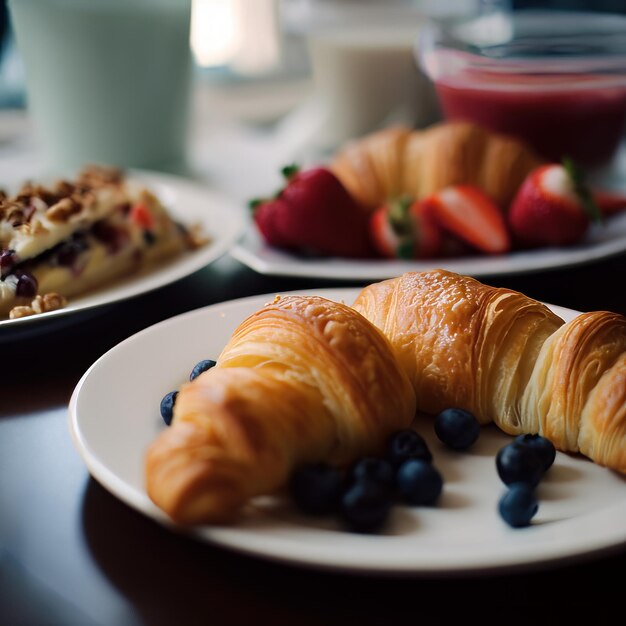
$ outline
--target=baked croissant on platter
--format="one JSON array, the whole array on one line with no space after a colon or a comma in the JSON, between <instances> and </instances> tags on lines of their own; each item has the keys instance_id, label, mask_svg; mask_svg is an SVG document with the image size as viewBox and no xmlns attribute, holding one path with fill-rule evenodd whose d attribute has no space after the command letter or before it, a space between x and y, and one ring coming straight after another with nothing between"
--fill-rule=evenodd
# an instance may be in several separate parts
<instances>
[{"instance_id":1,"label":"baked croissant on platter","mask_svg":"<svg viewBox=\"0 0 626 626\"><path fill-rule=\"evenodd\" d=\"M184 525L232 522L250 499L282 489L298 465L321 461L344 466L364 456L382 453L389 434L411 426L417 411L431 415L453 406L471 411L483 425L492 422L509 435L540 433L562 451L582 454L601 465L626 474L626 317L605 311L583 313L567 323L545 305L513 290L489 287L472 278L440 270L419 273L413 272L364 287L351 307L316 296L280 296L244 320L235 331L213 367L179 389L171 426L161 432L150 446L145 459L145 476L148 495L173 521Z\"/></svg>"},{"instance_id":2,"label":"baked croissant on platter","mask_svg":"<svg viewBox=\"0 0 626 626\"><path fill-rule=\"evenodd\" d=\"M188 524L225 522L233 519L249 498L281 489L297 464L324 460L346 465L360 456L379 452L389 433L410 426L415 416L415 394L407 375L401 370L390 345L382 333L351 307L319 297L285 296L259 310L241 323L218 358L217 365L182 387L177 396L172 424L157 437L147 452L145 471L148 495L175 523Z\"/></svg>"},{"instance_id":3,"label":"baked croissant on platter","mask_svg":"<svg viewBox=\"0 0 626 626\"><path fill-rule=\"evenodd\" d=\"M543 304L514 291L487 286L474 279L441 270L410 273L365 287L353 303L354 308L382 330L395 349L398 360L414 385L418 411L434 414L450 406L470 410L483 423L493 422L508 434L538 433L550 439L560 451L579 453L602 465L626 474L626 318L618 314L601 311L585 313L566 323Z\"/></svg>"},{"instance_id":4,"label":"baked croissant on platter","mask_svg":"<svg viewBox=\"0 0 626 626\"><path fill-rule=\"evenodd\" d=\"M469 122L446 122L434 125L424 130L412 130L402 127L387 128L350 142L335 155L330 167L350 193L367 209L374 210L391 198L407 195L419 200L452 185L461 184L472 185L481 189L503 208L507 208L527 175L543 162L530 148L517 139L494 133Z\"/></svg>"}]
</instances>

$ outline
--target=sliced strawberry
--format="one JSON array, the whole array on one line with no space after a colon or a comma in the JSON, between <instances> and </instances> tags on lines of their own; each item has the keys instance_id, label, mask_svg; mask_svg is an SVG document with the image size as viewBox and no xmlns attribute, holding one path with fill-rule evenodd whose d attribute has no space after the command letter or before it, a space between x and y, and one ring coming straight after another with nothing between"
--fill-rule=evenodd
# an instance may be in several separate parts
<instances>
[{"instance_id":1,"label":"sliced strawberry","mask_svg":"<svg viewBox=\"0 0 626 626\"><path fill-rule=\"evenodd\" d=\"M440 256L448 258L470 256L476 253L476 249L460 239L444 231L442 240Z\"/></svg>"},{"instance_id":2,"label":"sliced strawberry","mask_svg":"<svg viewBox=\"0 0 626 626\"><path fill-rule=\"evenodd\" d=\"M432 258L437 256L441 253L443 242L443 233L433 213L431 212L427 203L420 201L412 204L410 210L412 216L416 243L415 258Z\"/></svg>"},{"instance_id":3,"label":"sliced strawberry","mask_svg":"<svg viewBox=\"0 0 626 626\"><path fill-rule=\"evenodd\" d=\"M388 258L414 259L419 258L432 258L438 255L441 245L441 231L421 202L414 202L409 198L401 198L389 202L375 211L370 220L370 230L373 243L378 253L382 256Z\"/></svg>"},{"instance_id":4,"label":"sliced strawberry","mask_svg":"<svg viewBox=\"0 0 626 626\"><path fill-rule=\"evenodd\" d=\"M387 206L383 205L373 213L370 219L370 227L371 239L377 253L384 258L397 258L400 256L399 251L404 250L404 243L401 238L395 231L389 219Z\"/></svg>"},{"instance_id":5,"label":"sliced strawberry","mask_svg":"<svg viewBox=\"0 0 626 626\"><path fill-rule=\"evenodd\" d=\"M594 200L603 216L608 217L622 212L626 210L626 196L612 192L597 190L592 192Z\"/></svg>"},{"instance_id":6,"label":"sliced strawberry","mask_svg":"<svg viewBox=\"0 0 626 626\"><path fill-rule=\"evenodd\" d=\"M507 252L510 248L510 239L505 220L498 206L483 192L475 187L467 185L454 185L446 188L434 194L427 199L429 209L434 215L441 227L480 251L491 254L497 254Z\"/></svg>"},{"instance_id":7,"label":"sliced strawberry","mask_svg":"<svg viewBox=\"0 0 626 626\"><path fill-rule=\"evenodd\" d=\"M149 230L153 228L154 224L154 218L148 206L144 203L138 202L132 206L130 213L130 219L139 227Z\"/></svg>"}]
</instances>

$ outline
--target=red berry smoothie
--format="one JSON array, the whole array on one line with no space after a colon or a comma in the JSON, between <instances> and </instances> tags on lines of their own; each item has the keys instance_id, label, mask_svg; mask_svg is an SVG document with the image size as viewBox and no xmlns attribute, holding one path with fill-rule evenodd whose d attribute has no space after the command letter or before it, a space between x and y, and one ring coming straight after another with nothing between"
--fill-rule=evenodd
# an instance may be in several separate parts
<instances>
[{"instance_id":1,"label":"red berry smoothie","mask_svg":"<svg viewBox=\"0 0 626 626\"><path fill-rule=\"evenodd\" d=\"M606 86L600 80L582 76L568 76L565 84L559 84L558 77L541 78L516 82L517 77L502 76L500 84L467 74L466 81L441 79L435 83L443 114L447 119L472 121L492 130L516 136L528 143L547 159L560 160L567 155L585 166L598 166L610 161L623 137L626 126L626 87Z\"/></svg>"},{"instance_id":2,"label":"red berry smoothie","mask_svg":"<svg viewBox=\"0 0 626 626\"><path fill-rule=\"evenodd\" d=\"M512 135L524 141L546 159L557 161L568 156L581 165L591 167L609 165L626 132L626 16L590 12L537 10L487 12L469 19L429 24L424 30L416 50L421 65L435 86L442 114L445 119L471 121L496 132Z\"/></svg>"}]
</instances>

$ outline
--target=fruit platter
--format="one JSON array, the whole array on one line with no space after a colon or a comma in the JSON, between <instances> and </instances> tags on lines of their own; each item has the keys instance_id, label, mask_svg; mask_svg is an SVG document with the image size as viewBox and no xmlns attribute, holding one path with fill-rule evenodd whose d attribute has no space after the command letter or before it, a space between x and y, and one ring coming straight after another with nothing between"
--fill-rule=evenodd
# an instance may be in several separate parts
<instances>
[{"instance_id":1,"label":"fruit platter","mask_svg":"<svg viewBox=\"0 0 626 626\"><path fill-rule=\"evenodd\" d=\"M626 192L601 188L589 182L592 177L569 158L559 162L547 162L518 140L492 133L470 123L441 123L420 132L393 127L350 142L328 162L308 168L286 165L282 171L285 181L281 189L250 201L251 227L245 240L233 250L234 257L263 273L310 275L333 278L380 279L413 269L423 270L436 266L473 275L525 272L584 263L622 252L626 249Z\"/></svg>"}]
</instances>

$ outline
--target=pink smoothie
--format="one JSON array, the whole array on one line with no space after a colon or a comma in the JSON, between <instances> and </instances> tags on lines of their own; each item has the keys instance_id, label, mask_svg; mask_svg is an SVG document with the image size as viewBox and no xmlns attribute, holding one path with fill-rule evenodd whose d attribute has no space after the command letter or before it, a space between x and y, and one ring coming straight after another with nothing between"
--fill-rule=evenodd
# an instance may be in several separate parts
<instances>
[{"instance_id":1,"label":"pink smoothie","mask_svg":"<svg viewBox=\"0 0 626 626\"><path fill-rule=\"evenodd\" d=\"M608 162L615 152L624 134L626 126L626 87L594 86L584 77L577 81L568 76L569 86L555 85L546 80L544 91L538 84L528 85L516 84L515 80L502 76L500 86L477 79L471 83L440 80L435 82L437 92L444 115L447 119L472 121L495 131L514 135L525 141L547 159L556 160L568 156L583 165L594 166Z\"/></svg>"}]
</instances>

